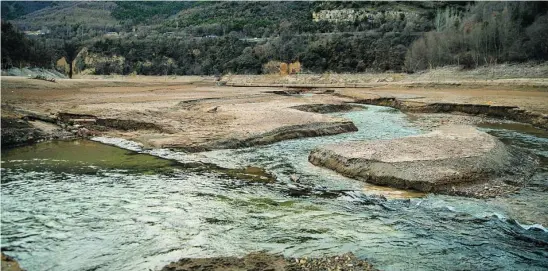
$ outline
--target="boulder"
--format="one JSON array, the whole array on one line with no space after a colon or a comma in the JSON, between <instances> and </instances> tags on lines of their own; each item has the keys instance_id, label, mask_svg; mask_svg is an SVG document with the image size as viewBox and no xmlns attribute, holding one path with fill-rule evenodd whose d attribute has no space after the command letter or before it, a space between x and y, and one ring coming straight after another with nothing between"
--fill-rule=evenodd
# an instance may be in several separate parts
<instances>
[{"instance_id":1,"label":"boulder","mask_svg":"<svg viewBox=\"0 0 548 271\"><path fill-rule=\"evenodd\" d=\"M427 192L434 192L479 197L495 196L510 191L516 191L533 172L535 165L534 158L514 148L507 146L496 138L471 126L445 126L437 130L426 134L390 140L365 141L341 143L318 147L310 153L309 160L312 164L329 168L349 177L375 184Z\"/></svg>"}]
</instances>

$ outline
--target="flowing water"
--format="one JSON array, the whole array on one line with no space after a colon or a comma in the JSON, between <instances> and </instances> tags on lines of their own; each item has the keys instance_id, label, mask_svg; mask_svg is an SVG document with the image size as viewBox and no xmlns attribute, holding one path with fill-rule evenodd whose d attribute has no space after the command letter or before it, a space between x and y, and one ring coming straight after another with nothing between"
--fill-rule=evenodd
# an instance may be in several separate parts
<instances>
[{"instance_id":1,"label":"flowing water","mask_svg":"<svg viewBox=\"0 0 548 271\"><path fill-rule=\"evenodd\" d=\"M53 142L2 151L1 230L2 250L18 259L26 270L154 270L181 257L240 256L253 251L263 250L295 257L308 256L335 255L350 251L384 270L548 270L548 234L544 228L548 223L548 135L543 131L503 126L482 126L484 130L497 136L507 143L530 150L542 158L540 169L521 192L507 197L485 200L408 192L369 185L343 177L331 171L313 166L307 162L308 153L315 146L349 140L396 138L421 133L408 122L406 115L388 108L368 106L365 110L339 114L355 122L358 132L332 136L291 140L265 146L236 150L214 151L190 155L166 150L143 150L137 145L121 140L102 138L96 140L119 145L137 152L88 141ZM249 182L216 170L193 169L188 163L198 161L226 167L261 166L278 178L274 183ZM387 194L388 201L379 203L367 195L378 193ZM290 180L291 175L299 177L299 184ZM304 187L304 193L292 193ZM332 193L315 193L319 191L336 191Z\"/></svg>"}]
</instances>

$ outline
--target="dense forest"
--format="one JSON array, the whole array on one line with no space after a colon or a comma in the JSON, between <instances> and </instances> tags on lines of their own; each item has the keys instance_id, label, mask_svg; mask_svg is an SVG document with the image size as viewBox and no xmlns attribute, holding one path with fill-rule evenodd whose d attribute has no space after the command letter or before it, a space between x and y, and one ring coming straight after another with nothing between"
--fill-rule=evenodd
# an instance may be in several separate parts
<instances>
[{"instance_id":1,"label":"dense forest","mask_svg":"<svg viewBox=\"0 0 548 271\"><path fill-rule=\"evenodd\" d=\"M7 2L2 3L2 67L37 66L54 68L57 60L67 55L66 48L76 48L80 51L74 62L76 72L99 74L189 75L194 74L219 74L232 73L259 74L264 72L265 64L275 61L290 62L300 60L305 72L338 72L397 71L412 72L445 65L459 65L466 68L505 62L544 61L548 59L548 3L542 2L253 2ZM84 13L95 14L93 21L82 17ZM39 31L33 35L24 35L19 31Z\"/></svg>"},{"instance_id":2,"label":"dense forest","mask_svg":"<svg viewBox=\"0 0 548 271\"><path fill-rule=\"evenodd\" d=\"M31 66L44 67L52 66L52 62L59 53L55 52L57 46L50 46L43 40L35 40L27 38L24 34L19 31L9 22L5 23L2 20L1 29L1 54L2 68Z\"/></svg>"},{"instance_id":3,"label":"dense forest","mask_svg":"<svg viewBox=\"0 0 548 271\"><path fill-rule=\"evenodd\" d=\"M531 60L548 60L548 2L481 2L472 6L464 12L448 8L438 13L435 20L435 30L426 33L412 44L407 54L405 66L406 70L412 71L447 65L459 65L468 68L505 62L519 62Z\"/></svg>"}]
</instances>

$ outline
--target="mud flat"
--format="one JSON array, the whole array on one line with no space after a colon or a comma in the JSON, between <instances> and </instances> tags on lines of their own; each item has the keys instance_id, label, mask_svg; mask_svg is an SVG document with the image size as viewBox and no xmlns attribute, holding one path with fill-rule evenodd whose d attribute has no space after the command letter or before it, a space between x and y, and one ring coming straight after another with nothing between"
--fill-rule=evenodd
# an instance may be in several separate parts
<instances>
[{"instance_id":1,"label":"mud flat","mask_svg":"<svg viewBox=\"0 0 548 271\"><path fill-rule=\"evenodd\" d=\"M74 81L66 80L48 84L34 80L9 77L3 80L2 91L3 101L2 112L22 112L18 118L48 118L49 122L74 134L84 127L85 134L119 137L143 143L146 147L163 148L178 148L190 152L219 149L246 147L271 143L283 140L304 137L329 135L347 132L356 131L356 127L348 120L321 114L321 113L350 110L354 107L344 104L353 100L329 95L299 95L300 90L293 95L277 95L272 88L239 88L216 86L214 82L203 79L170 81L163 82L151 79L138 87L140 80L123 81L79 79Z\"/></svg>"},{"instance_id":2,"label":"mud flat","mask_svg":"<svg viewBox=\"0 0 548 271\"><path fill-rule=\"evenodd\" d=\"M548 115L536 112L528 111L517 106L504 106L484 104L441 103L432 103L410 102L391 97L383 97L377 98L359 100L355 101L358 103L393 107L404 112L417 113L463 113L471 115L481 115L489 117L526 123L543 129L548 130Z\"/></svg>"},{"instance_id":3,"label":"mud flat","mask_svg":"<svg viewBox=\"0 0 548 271\"><path fill-rule=\"evenodd\" d=\"M484 116L526 123L548 130L548 71L546 63L535 67L529 67L522 70L502 65L495 67L499 76L495 76L487 69L482 68L471 71L465 71L452 67L434 70L430 72L418 74L385 73L373 74L338 74L278 76L232 76L227 79L230 86L257 86L285 88L332 89L335 95L352 99L357 103L388 106L410 113L460 113ZM531 78L524 78L528 73Z\"/></svg>"},{"instance_id":4,"label":"mud flat","mask_svg":"<svg viewBox=\"0 0 548 271\"><path fill-rule=\"evenodd\" d=\"M486 80L464 84L430 81L426 84L412 84L417 77L404 80L377 80L378 78L396 75L382 74L371 78L361 75L330 75L326 83L338 82L341 78L350 82L359 77L363 85L337 88L316 88L315 76L304 76L281 78L295 84L293 88L279 86L267 76L256 78L266 82L264 87L242 87L220 86L210 77L182 77L171 80L163 77L147 77L115 79L62 79L52 82L13 77L2 77L2 117L15 117L3 120L3 146L32 143L38 141L64 137L51 132L58 130L67 132L71 135L97 135L123 138L139 142L150 148L176 148L191 152L219 149L247 147L303 137L320 136L356 131L356 127L349 120L323 114L357 109L351 103L357 103L390 106L412 114L435 113L477 115L528 123L548 130L548 91L544 91L548 83L542 78L515 80L515 84L492 83Z\"/></svg>"},{"instance_id":5,"label":"mud flat","mask_svg":"<svg viewBox=\"0 0 548 271\"><path fill-rule=\"evenodd\" d=\"M477 197L491 197L515 191L521 187L534 171L536 163L533 157L505 145L494 137L469 126L458 126L445 126L428 134L406 137L401 139L343 143L318 147L310 153L309 160L312 164L325 167L336 171L344 175L374 184L421 191Z\"/></svg>"}]
</instances>

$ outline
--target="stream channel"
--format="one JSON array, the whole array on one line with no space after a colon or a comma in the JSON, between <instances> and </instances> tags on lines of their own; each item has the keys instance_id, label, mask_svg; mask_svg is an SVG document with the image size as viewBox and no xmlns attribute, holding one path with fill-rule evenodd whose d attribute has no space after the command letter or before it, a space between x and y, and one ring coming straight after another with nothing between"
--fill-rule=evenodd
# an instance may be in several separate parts
<instances>
[{"instance_id":1,"label":"stream channel","mask_svg":"<svg viewBox=\"0 0 548 271\"><path fill-rule=\"evenodd\" d=\"M155 270L182 257L242 256L250 252L263 250L291 257L331 256L351 252L382 270L548 270L548 149L548 133L521 124L482 125L481 129L498 137L505 143L523 148L540 156L540 168L519 193L487 200L441 195L427 195L370 185L309 164L306 158L311 149L319 145L353 140L397 138L421 133L405 114L387 107L364 106L364 110L332 114L350 119L360 128L358 132L330 136L289 140L266 146L188 154L164 149L143 150L136 143L112 138L41 143L2 151L1 188L1 249L7 254L16 258L26 270ZM275 182L253 182L207 165L228 168L258 167L264 169L276 178ZM385 201L371 195L380 193L388 197ZM291 176L298 176L298 183L291 181Z\"/></svg>"}]
</instances>

